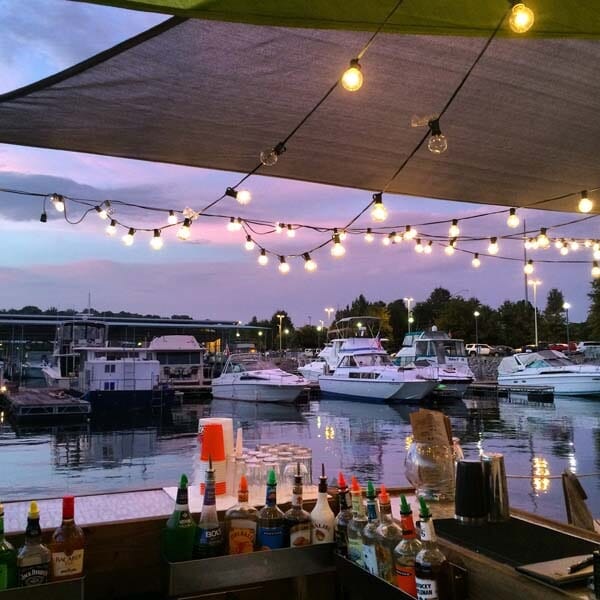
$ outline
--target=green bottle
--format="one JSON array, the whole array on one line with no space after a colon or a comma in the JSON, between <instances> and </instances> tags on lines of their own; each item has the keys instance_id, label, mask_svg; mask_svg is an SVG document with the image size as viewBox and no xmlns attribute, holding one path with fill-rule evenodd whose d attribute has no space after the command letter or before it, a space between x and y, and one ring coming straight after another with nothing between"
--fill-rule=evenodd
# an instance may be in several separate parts
<instances>
[{"instance_id":1,"label":"green bottle","mask_svg":"<svg viewBox=\"0 0 600 600\"><path fill-rule=\"evenodd\" d=\"M4 509L2 504L0 504L0 590L2 590L16 586L17 578L17 553L15 549L4 537Z\"/></svg>"},{"instance_id":2,"label":"green bottle","mask_svg":"<svg viewBox=\"0 0 600 600\"><path fill-rule=\"evenodd\" d=\"M196 525L189 510L188 491L188 480L185 474L182 473L177 493L174 510L167 522L163 534L163 554L167 561L172 562L191 560L196 529Z\"/></svg>"},{"instance_id":3,"label":"green bottle","mask_svg":"<svg viewBox=\"0 0 600 600\"><path fill-rule=\"evenodd\" d=\"M277 507L276 488L276 476L274 470L269 470L266 489L266 505L258 512L257 546L259 550L271 550L285 548L285 522L284 513Z\"/></svg>"}]
</instances>

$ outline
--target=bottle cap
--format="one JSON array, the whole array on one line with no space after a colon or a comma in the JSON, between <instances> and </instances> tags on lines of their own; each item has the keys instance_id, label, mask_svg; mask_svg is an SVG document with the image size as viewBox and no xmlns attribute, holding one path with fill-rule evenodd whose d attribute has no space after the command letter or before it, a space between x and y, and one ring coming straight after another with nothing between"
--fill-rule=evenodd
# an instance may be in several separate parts
<instances>
[{"instance_id":1,"label":"bottle cap","mask_svg":"<svg viewBox=\"0 0 600 600\"><path fill-rule=\"evenodd\" d=\"M248 484L247 479L245 475L242 475L240 478L239 488L239 492L246 493L248 492Z\"/></svg>"},{"instance_id":2,"label":"bottle cap","mask_svg":"<svg viewBox=\"0 0 600 600\"><path fill-rule=\"evenodd\" d=\"M375 488L372 481L368 479L367 484L366 498L372 499L376 498L376 495Z\"/></svg>"},{"instance_id":3,"label":"bottle cap","mask_svg":"<svg viewBox=\"0 0 600 600\"><path fill-rule=\"evenodd\" d=\"M28 518L39 518L39 509L38 505L36 501L31 501L29 510L28 514Z\"/></svg>"},{"instance_id":4,"label":"bottle cap","mask_svg":"<svg viewBox=\"0 0 600 600\"><path fill-rule=\"evenodd\" d=\"M389 494L388 494L384 484L383 486L383 483L380 487L379 501L383 504L389 504L390 502Z\"/></svg>"},{"instance_id":5,"label":"bottle cap","mask_svg":"<svg viewBox=\"0 0 600 600\"><path fill-rule=\"evenodd\" d=\"M405 496L401 494L400 499L401 500L400 511L401 515L407 515L412 514L412 510Z\"/></svg>"},{"instance_id":6,"label":"bottle cap","mask_svg":"<svg viewBox=\"0 0 600 600\"><path fill-rule=\"evenodd\" d=\"M318 491L320 493L326 493L327 491L327 477L325 474L325 470L324 465L322 462L322 467L321 474L319 478L319 482Z\"/></svg>"},{"instance_id":7,"label":"bottle cap","mask_svg":"<svg viewBox=\"0 0 600 600\"><path fill-rule=\"evenodd\" d=\"M268 473L267 484L268 485L273 486L277 484L275 471L271 468Z\"/></svg>"},{"instance_id":8,"label":"bottle cap","mask_svg":"<svg viewBox=\"0 0 600 600\"><path fill-rule=\"evenodd\" d=\"M360 493L361 492L361 488L358 481L355 476L352 476L351 483L351 491Z\"/></svg>"},{"instance_id":9,"label":"bottle cap","mask_svg":"<svg viewBox=\"0 0 600 600\"><path fill-rule=\"evenodd\" d=\"M419 501L420 509L419 514L421 519L424 519L431 518L431 513L423 497L419 497Z\"/></svg>"},{"instance_id":10,"label":"bottle cap","mask_svg":"<svg viewBox=\"0 0 600 600\"><path fill-rule=\"evenodd\" d=\"M180 478L179 488L182 489L184 489L188 487L188 479L186 475L184 474L182 474Z\"/></svg>"},{"instance_id":11,"label":"bottle cap","mask_svg":"<svg viewBox=\"0 0 600 600\"><path fill-rule=\"evenodd\" d=\"M340 471L338 474L338 487L340 488L344 488L347 486L343 473Z\"/></svg>"},{"instance_id":12,"label":"bottle cap","mask_svg":"<svg viewBox=\"0 0 600 600\"><path fill-rule=\"evenodd\" d=\"M62 510L63 512L63 519L74 519L74 509L75 499L73 495L63 496Z\"/></svg>"}]
</instances>

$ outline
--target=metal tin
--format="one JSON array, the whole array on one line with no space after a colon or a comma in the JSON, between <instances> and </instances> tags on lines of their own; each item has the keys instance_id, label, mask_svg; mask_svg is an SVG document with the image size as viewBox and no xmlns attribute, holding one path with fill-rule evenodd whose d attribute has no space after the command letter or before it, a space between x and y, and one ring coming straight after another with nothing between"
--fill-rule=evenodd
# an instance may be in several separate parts
<instances>
[{"instance_id":1,"label":"metal tin","mask_svg":"<svg viewBox=\"0 0 600 600\"><path fill-rule=\"evenodd\" d=\"M508 494L508 487L503 454L499 453L490 453L482 456L482 461L484 468L486 482L488 501L488 520L491 522L501 522L510 519L510 510Z\"/></svg>"}]
</instances>

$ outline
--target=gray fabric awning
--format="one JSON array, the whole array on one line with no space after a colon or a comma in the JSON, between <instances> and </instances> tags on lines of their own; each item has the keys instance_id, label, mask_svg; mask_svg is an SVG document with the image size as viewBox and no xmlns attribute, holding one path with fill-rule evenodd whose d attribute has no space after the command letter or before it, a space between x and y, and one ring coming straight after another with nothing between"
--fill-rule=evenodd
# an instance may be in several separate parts
<instances>
[{"instance_id":1,"label":"gray fabric awning","mask_svg":"<svg viewBox=\"0 0 600 600\"><path fill-rule=\"evenodd\" d=\"M371 34L364 32L271 27L175 18L110 51L54 77L0 97L0 142L245 172L257 165L259 153L284 138L340 75ZM389 188L389 192L482 203L520 206L558 195L600 186L600 43L582 39L520 39L504 37L494 40L440 123L450 148L437 157L423 147ZM439 113L486 41L480 37L380 34L361 61L365 82L361 90L351 94L339 86L292 139L275 167L262 168L259 174L379 191L414 147L425 131L410 127L411 116ZM576 210L577 196L538 206L551 209Z\"/></svg>"}]
</instances>

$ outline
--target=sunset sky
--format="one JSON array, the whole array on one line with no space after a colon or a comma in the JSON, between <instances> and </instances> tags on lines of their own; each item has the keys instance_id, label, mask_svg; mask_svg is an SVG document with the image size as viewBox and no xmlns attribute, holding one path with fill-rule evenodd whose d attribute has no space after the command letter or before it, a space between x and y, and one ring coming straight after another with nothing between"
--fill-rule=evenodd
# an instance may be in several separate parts
<instances>
[{"instance_id":1,"label":"sunset sky","mask_svg":"<svg viewBox=\"0 0 600 600\"><path fill-rule=\"evenodd\" d=\"M160 314L187 313L197 318L249 320L252 316L269 317L276 309L288 309L296 324L326 320L325 306L344 306L362 292L367 298L390 301L407 295L422 301L436 285L497 307L505 299L517 300L525 296L521 263L482 258L482 267L475 272L467 255L445 256L440 246L429 256L417 255L407 244L385 248L378 242L368 246L359 235L347 240L345 258L333 260L327 247L312 257L320 264L316 274L305 273L301 260L292 261L289 275L281 276L273 259L266 268L257 266L256 253L243 250L244 235L226 231L223 220L201 219L193 225L191 241L180 243L171 232L165 234L165 247L159 253L150 249L147 235L139 234L131 249L104 234L105 223L92 214L77 226L69 225L49 206L47 224L40 223L41 199L0 193L0 227L3 251L0 257L1 309L36 303L39 307L84 308L90 291L94 308L101 310L127 310ZM44 193L56 192L103 201L106 197L171 208L199 208L238 179L236 174L145 162L0 144L0 186ZM164 20L165 16L57 0L0 0L2 74L0 93L15 89L68 67ZM372 193L257 176L246 183L253 194L253 203L236 211L238 215L276 221L315 224L332 227L345 223L369 201ZM550 287L560 287L572 306L571 319L585 319L590 281L590 264L537 265L536 274L543 282L539 290L541 306ZM487 206L398 196L386 196L390 222L417 223L489 211ZM267 245L284 254L302 251L325 240L327 234L300 231L294 240L272 236ZM469 221L460 228L468 235L500 235L508 233L504 215ZM570 215L529 210L520 212L530 228L568 221ZM595 220L562 230L564 235L599 237ZM135 214L136 222L148 228L165 224L162 216ZM523 257L519 242L504 243L500 251L503 255ZM425 228L429 233L446 234L448 225ZM470 250L485 252L487 244L469 246ZM368 213L357 225L370 226ZM558 258L552 248L544 258ZM583 252L567 258L584 259Z\"/></svg>"}]
</instances>

